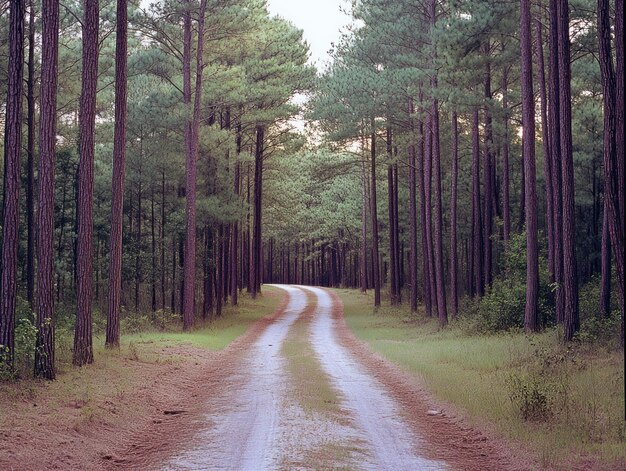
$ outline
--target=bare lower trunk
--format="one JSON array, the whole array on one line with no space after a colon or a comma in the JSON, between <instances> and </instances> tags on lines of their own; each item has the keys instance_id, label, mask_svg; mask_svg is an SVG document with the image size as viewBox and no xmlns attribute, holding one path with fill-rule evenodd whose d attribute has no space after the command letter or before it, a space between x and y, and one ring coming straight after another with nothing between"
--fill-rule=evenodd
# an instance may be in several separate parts
<instances>
[{"instance_id":1,"label":"bare lower trunk","mask_svg":"<svg viewBox=\"0 0 626 471\"><path fill-rule=\"evenodd\" d=\"M106 337L106 346L111 347L119 347L120 336L121 284L122 267L123 203L125 174L126 140L127 90L127 0L117 0L116 29L116 73L115 96L115 117L111 211L111 233L109 245L110 255L108 289L108 311Z\"/></svg>"},{"instance_id":2,"label":"bare lower trunk","mask_svg":"<svg viewBox=\"0 0 626 471\"><path fill-rule=\"evenodd\" d=\"M415 143L411 142L408 149L409 165L409 215L410 231L409 264L409 278L411 287L410 298L410 307L412 312L417 312L418 302L417 252L418 248L417 231L417 189L416 166L417 164ZM412 116L414 113L413 99L409 99L409 106L408 108L411 125L412 134L411 138L414 138L414 125Z\"/></svg>"},{"instance_id":3,"label":"bare lower trunk","mask_svg":"<svg viewBox=\"0 0 626 471\"><path fill-rule=\"evenodd\" d=\"M572 147L571 85L570 62L570 35L569 9L568 0L556 0L557 6L558 30L558 51L560 124L562 200L563 254L564 323L564 340L569 342L580 328L578 302L578 291L577 266L575 250L575 231L574 170Z\"/></svg>"},{"instance_id":4,"label":"bare lower trunk","mask_svg":"<svg viewBox=\"0 0 626 471\"><path fill-rule=\"evenodd\" d=\"M452 114L452 129L451 127L452 139L451 172L450 216L450 282L451 316L456 317L458 310L458 291L457 282L458 278L457 243L457 200L458 164L458 117L455 110Z\"/></svg>"},{"instance_id":5,"label":"bare lower trunk","mask_svg":"<svg viewBox=\"0 0 626 471\"><path fill-rule=\"evenodd\" d=\"M532 42L531 23L530 0L521 0L520 4L521 14L521 48L522 70L521 82L522 92L522 117L524 148L525 187L526 239L527 263L525 319L525 331L530 332L537 331L539 327L538 316L538 289L539 285L538 266L537 204L536 188L535 149L535 104L533 88L532 61Z\"/></svg>"},{"instance_id":6,"label":"bare lower trunk","mask_svg":"<svg viewBox=\"0 0 626 471\"><path fill-rule=\"evenodd\" d=\"M83 56L82 87L80 103L80 131L78 201L77 270L76 282L77 288L77 313L74 342L73 363L77 366L93 363L92 324L93 271L93 209L96 101L98 70L99 24L99 7L98 0L84 0L85 7L83 25Z\"/></svg>"},{"instance_id":7,"label":"bare lower trunk","mask_svg":"<svg viewBox=\"0 0 626 471\"><path fill-rule=\"evenodd\" d=\"M35 307L37 319L36 326L38 330L35 352L35 376L53 380L55 376L54 319L53 313L54 307L54 183L55 163L57 74L58 50L59 6L57 0L43 0L42 5L42 67L40 99L39 164L38 178L37 255L38 262L36 303Z\"/></svg>"},{"instance_id":8,"label":"bare lower trunk","mask_svg":"<svg viewBox=\"0 0 626 471\"><path fill-rule=\"evenodd\" d=\"M379 245L378 228L377 205L376 176L376 132L374 119L372 119L371 126L371 163L371 196L370 200L372 225L373 271L373 283L375 294L375 301L374 303L377 308L381 303L381 285L379 262Z\"/></svg>"}]
</instances>

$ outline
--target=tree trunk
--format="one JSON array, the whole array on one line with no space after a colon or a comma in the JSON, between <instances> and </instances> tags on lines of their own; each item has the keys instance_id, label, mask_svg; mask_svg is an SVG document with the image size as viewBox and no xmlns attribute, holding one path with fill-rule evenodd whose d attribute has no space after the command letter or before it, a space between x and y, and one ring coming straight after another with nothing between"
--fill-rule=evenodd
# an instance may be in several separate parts
<instances>
[{"instance_id":1,"label":"tree trunk","mask_svg":"<svg viewBox=\"0 0 626 471\"><path fill-rule=\"evenodd\" d=\"M547 110L547 99L545 69L544 59L542 27L541 21L536 20L536 36L537 58L539 84L541 104L541 120L542 142L544 157L544 168L546 187L546 228L548 243L548 249L549 269L551 277L554 282L554 224L553 220L554 210L554 191L553 187L550 183L553 179L552 163L553 159L551 155L552 151L550 145L549 128Z\"/></svg>"},{"instance_id":2,"label":"tree trunk","mask_svg":"<svg viewBox=\"0 0 626 471\"><path fill-rule=\"evenodd\" d=\"M238 272L239 228L239 224L237 220L231 227L230 267L231 283L231 302L233 306L238 306L238 292L239 276ZM242 146L242 126L240 122L237 123L236 148L236 160L234 166L234 170L233 187L234 193L239 201L240 189L240 176L241 170L240 157Z\"/></svg>"},{"instance_id":3,"label":"tree trunk","mask_svg":"<svg viewBox=\"0 0 626 471\"><path fill-rule=\"evenodd\" d=\"M484 284L491 287L493 269L492 265L493 255L493 243L491 238L493 230L493 208L494 190L492 176L493 170L493 134L492 117L490 107L490 102L492 98L491 85L491 65L488 58L484 78L484 92L487 103L485 107L484 169L484 232L483 239L484 247L483 251L484 261ZM489 55L489 41L485 45L486 54Z\"/></svg>"},{"instance_id":4,"label":"tree trunk","mask_svg":"<svg viewBox=\"0 0 626 471\"><path fill-rule=\"evenodd\" d=\"M134 304L136 313L139 314L140 310L140 287L142 280L142 259L141 257L143 249L142 224L142 212L143 192L142 179L143 147L143 136L141 133L140 138L140 159L138 181L138 189L137 194L138 200L136 216L136 228L137 226L136 239L135 268L135 295Z\"/></svg>"},{"instance_id":5,"label":"tree trunk","mask_svg":"<svg viewBox=\"0 0 626 471\"><path fill-rule=\"evenodd\" d=\"M418 154L417 159L419 168L418 171L420 198L420 214L421 236L422 253L423 271L422 275L423 287L423 293L426 315L432 317L432 302L435 301L431 296L431 276L430 265L431 255L428 249L427 227L426 198L426 183L425 146L426 134L423 122L420 120L418 125L420 138L418 146Z\"/></svg>"},{"instance_id":6,"label":"tree trunk","mask_svg":"<svg viewBox=\"0 0 626 471\"><path fill-rule=\"evenodd\" d=\"M525 193L527 269L526 286L525 327L526 332L533 332L539 330L538 309L538 290L539 286L538 263L537 207L535 156L535 102L533 88L531 19L530 0L520 0L521 59L522 118L524 147Z\"/></svg>"},{"instance_id":7,"label":"tree trunk","mask_svg":"<svg viewBox=\"0 0 626 471\"><path fill-rule=\"evenodd\" d=\"M458 290L457 283L458 279L457 240L457 209L458 163L458 117L456 111L452 112L452 126L451 130L452 138L451 173L450 218L450 266L451 316L456 317L458 310Z\"/></svg>"},{"instance_id":8,"label":"tree trunk","mask_svg":"<svg viewBox=\"0 0 626 471\"><path fill-rule=\"evenodd\" d=\"M73 362L77 367L93 362L92 327L93 269L93 211L95 132L96 101L98 70L99 24L99 9L98 0L84 0L83 40L83 50L82 88L80 102L80 133L78 200L77 272L77 314L75 330Z\"/></svg>"},{"instance_id":9,"label":"tree trunk","mask_svg":"<svg viewBox=\"0 0 626 471\"><path fill-rule=\"evenodd\" d=\"M109 248L108 311L106 335L106 347L119 347L120 335L120 328L122 257L123 239L123 205L125 174L127 102L127 29L128 25L127 8L127 0L117 0L116 21L116 50L115 117L111 208L111 232Z\"/></svg>"},{"instance_id":10,"label":"tree trunk","mask_svg":"<svg viewBox=\"0 0 626 471\"><path fill-rule=\"evenodd\" d=\"M27 291L27 299L31 306L34 307L35 269L34 259L35 251L35 246L34 242L35 234L34 217L35 219L34 196L34 187L35 183L34 172L35 148L35 86L36 82L35 71L35 10L34 12L35 4L34 0L30 0L29 5L29 15L28 40L29 44L28 53L27 114L27 177L26 200L27 244L26 269Z\"/></svg>"},{"instance_id":11,"label":"tree trunk","mask_svg":"<svg viewBox=\"0 0 626 471\"><path fill-rule=\"evenodd\" d=\"M392 132L391 128L387 126L387 151L388 167L387 171L388 183L388 202L389 224L389 246L390 288L390 302L392 306L399 302L397 289L399 272L395 271L397 267L396 258L398 255L398 247L396 247L396 235L395 233L396 225L394 220L395 216L395 197L394 174L392 161L393 157Z\"/></svg>"},{"instance_id":12,"label":"tree trunk","mask_svg":"<svg viewBox=\"0 0 626 471\"><path fill-rule=\"evenodd\" d=\"M509 125L508 112L508 68L505 67L502 78L502 104L505 115L504 118L504 131L502 152L503 154L503 169L502 167L503 180L502 184L503 188L502 204L503 208L503 238L506 242L510 240L511 230L510 197L510 151L508 125Z\"/></svg>"},{"instance_id":13,"label":"tree trunk","mask_svg":"<svg viewBox=\"0 0 626 471\"><path fill-rule=\"evenodd\" d=\"M51 380L55 379L54 317L54 251L53 247L54 233L54 185L55 163L57 84L59 10L59 4L57 0L42 0L42 33L40 111L38 190L37 239L37 254L38 268L37 272L36 313L37 317L36 326L38 330L35 351L35 376Z\"/></svg>"},{"instance_id":14,"label":"tree trunk","mask_svg":"<svg viewBox=\"0 0 626 471\"><path fill-rule=\"evenodd\" d=\"M370 200L371 208L372 239L373 255L373 284L375 292L375 299L374 303L375 307L379 307L381 303L381 286L379 262L379 246L378 227L377 204L376 177L376 131L374 118L371 121L371 146L370 150L371 154L371 196Z\"/></svg>"},{"instance_id":15,"label":"tree trunk","mask_svg":"<svg viewBox=\"0 0 626 471\"><path fill-rule=\"evenodd\" d=\"M166 260L165 256L166 250L166 240L165 233L166 227L165 204L165 194L166 190L165 177L165 171L162 169L161 176L161 223L160 234L161 242L160 240L161 258L161 306L164 312L166 308Z\"/></svg>"},{"instance_id":16,"label":"tree trunk","mask_svg":"<svg viewBox=\"0 0 626 471\"><path fill-rule=\"evenodd\" d=\"M615 95L616 135L617 175L618 186L617 191L619 206L619 212L622 228L624 228L625 201L624 188L625 175L624 172L624 158L621 158L625 155L624 140L624 71L625 66L624 59L624 31L623 27L624 17L624 2L619 0L615 2L615 15L614 34L616 65L615 69L616 91ZM622 294L622 318L623 316L623 296Z\"/></svg>"},{"instance_id":17,"label":"tree trunk","mask_svg":"<svg viewBox=\"0 0 626 471\"><path fill-rule=\"evenodd\" d=\"M152 320L156 321L157 301L157 272L156 238L155 221L155 200L154 185L151 185L151 265L151 306Z\"/></svg>"},{"instance_id":18,"label":"tree trunk","mask_svg":"<svg viewBox=\"0 0 626 471\"><path fill-rule=\"evenodd\" d=\"M624 72L625 65L624 60L624 31L623 27L624 15L624 1L617 1L615 4L615 26L614 31L615 39L616 61L616 103L615 107L616 119L616 144L617 166L617 174L618 186L617 190L619 206L620 223L623 231L625 224L624 216L625 212L624 202L625 198L624 191L624 185L625 177L623 156L625 155L624 140ZM624 345L624 326L625 318L624 295L622 292L620 299L620 306L622 322L621 329L621 340L622 348ZM622 257L623 255L623 240L622 238Z\"/></svg>"},{"instance_id":19,"label":"tree trunk","mask_svg":"<svg viewBox=\"0 0 626 471\"><path fill-rule=\"evenodd\" d=\"M482 216L481 212L480 169L479 128L479 112L477 107L473 110L472 133L472 217L472 252L471 256L473 277L472 290L471 294L480 296L484 295L483 264L483 255L482 251L483 247Z\"/></svg>"},{"instance_id":20,"label":"tree trunk","mask_svg":"<svg viewBox=\"0 0 626 471\"><path fill-rule=\"evenodd\" d=\"M600 65L603 89L604 117L604 135L603 139L604 149L603 155L604 171L604 191L605 209L610 237L615 258L620 295L622 316L624 312L624 242L623 213L620 213L620 193L619 188L624 186L624 180L618 180L619 175L618 160L623 160L623 155L618 156L616 152L617 112L616 102L617 98L616 85L616 79L613 65L611 45L610 9L608 0L598 0L598 32Z\"/></svg>"},{"instance_id":21,"label":"tree trunk","mask_svg":"<svg viewBox=\"0 0 626 471\"><path fill-rule=\"evenodd\" d=\"M565 303L563 283L563 229L562 222L563 218L562 209L561 150L561 134L559 70L558 65L558 24L556 0L550 0L549 5L550 28L549 43L549 62L548 66L550 87L548 89L548 117L550 146L552 161L552 186L554 194L554 204L553 213L554 230L553 241L554 257L553 261L554 265L555 300L556 318L557 323L562 323L564 319L564 313Z\"/></svg>"},{"instance_id":22,"label":"tree trunk","mask_svg":"<svg viewBox=\"0 0 626 471\"><path fill-rule=\"evenodd\" d=\"M367 254L368 250L367 243L367 210L369 195L368 196L367 174L365 160L366 149L365 136L363 133L361 141L362 154L363 162L361 171L362 195L361 220L361 244L360 275L360 288L362 293L366 292L368 287L367 265Z\"/></svg>"},{"instance_id":23,"label":"tree trunk","mask_svg":"<svg viewBox=\"0 0 626 471\"><path fill-rule=\"evenodd\" d=\"M410 299L410 304L411 312L416 312L418 305L418 290L417 285L418 281L417 270L417 251L418 247L417 234L417 192L416 169L417 164L415 143L411 142L408 149L409 164L409 213L410 235L409 262L409 277L411 286ZM411 125L411 139L414 139L415 132L413 119L414 109L413 99L409 99L408 108L409 118Z\"/></svg>"},{"instance_id":24,"label":"tree trunk","mask_svg":"<svg viewBox=\"0 0 626 471\"><path fill-rule=\"evenodd\" d=\"M261 280L262 254L262 205L263 157L265 128L261 125L257 125L256 130L255 172L254 175L254 199L253 203L254 211L253 217L252 260L250 271L252 294L253 300L260 290Z\"/></svg>"},{"instance_id":25,"label":"tree trunk","mask_svg":"<svg viewBox=\"0 0 626 471\"><path fill-rule=\"evenodd\" d=\"M10 2L9 23L9 46L7 95L5 121L3 227L0 288L0 344L9 349L8 354L3 361L12 366L14 355L14 333L17 292L17 270L19 235L19 201L22 107L24 35L24 22L25 4L24 0L15 0Z\"/></svg>"},{"instance_id":26,"label":"tree trunk","mask_svg":"<svg viewBox=\"0 0 626 471\"><path fill-rule=\"evenodd\" d=\"M438 302L437 298L435 256L433 246L432 209L432 175L433 153L433 134L432 130L433 126L432 119L430 115L425 126L424 139L425 144L424 157L424 177L425 199L425 211L426 217L424 229L426 234L426 238L429 266L428 273L429 271L428 288L430 291L431 309L433 307L438 311Z\"/></svg>"},{"instance_id":27,"label":"tree trunk","mask_svg":"<svg viewBox=\"0 0 626 471\"><path fill-rule=\"evenodd\" d=\"M575 239L576 227L575 229L574 170L572 147L571 84L570 62L569 13L568 0L556 0L557 4L558 34L558 67L559 71L560 115L561 164L563 228L563 283L565 304L564 305L564 341L570 341L579 329L578 288Z\"/></svg>"},{"instance_id":28,"label":"tree trunk","mask_svg":"<svg viewBox=\"0 0 626 471\"><path fill-rule=\"evenodd\" d=\"M432 147L435 189L434 193L435 197L434 245L434 250L437 300L439 325L441 327L445 326L448 322L446 297L445 288L445 278L443 248L443 206L442 201L443 197L440 143L439 118L439 109L438 100L434 99L432 105L432 116L431 116L433 143ZM434 91L437 87L437 78L435 75L431 82ZM431 10L434 12L434 2Z\"/></svg>"},{"instance_id":29,"label":"tree trunk","mask_svg":"<svg viewBox=\"0 0 626 471\"><path fill-rule=\"evenodd\" d=\"M223 265L222 261L223 257L222 247L223 231L223 225L220 223L218 230L216 239L214 242L214 247L215 261L214 265L215 281L215 309L216 317L221 317L222 311L223 300L222 298L224 277L223 274Z\"/></svg>"},{"instance_id":30,"label":"tree trunk","mask_svg":"<svg viewBox=\"0 0 626 471\"><path fill-rule=\"evenodd\" d=\"M183 293L183 330L189 330L193 327L195 310L196 244L196 209L197 165L199 145L199 132L202 98L202 82L204 65L203 61L204 39L204 30L206 7L206 0L201 0L198 21L198 33L196 53L196 64L195 91L192 121L187 123L186 136L187 147L186 164L186 221L184 271L183 277L185 281ZM191 102L191 21L190 2L187 0L184 21L184 62L183 66L184 82L184 102L190 106Z\"/></svg>"}]
</instances>

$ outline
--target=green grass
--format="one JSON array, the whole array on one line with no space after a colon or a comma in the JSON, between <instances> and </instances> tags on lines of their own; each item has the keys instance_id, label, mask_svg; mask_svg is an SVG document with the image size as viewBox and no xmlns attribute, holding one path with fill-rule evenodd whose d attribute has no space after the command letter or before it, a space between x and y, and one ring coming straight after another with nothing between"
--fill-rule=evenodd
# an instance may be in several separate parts
<instances>
[{"instance_id":1,"label":"green grass","mask_svg":"<svg viewBox=\"0 0 626 471\"><path fill-rule=\"evenodd\" d=\"M468 335L460 327L453 325L440 331L436 322L421 316L411 316L407 308L382 307L375 313L371 296L350 290L337 290L344 303L346 320L351 330L375 351L422 380L437 398L461 408L474 420L494 424L499 433L522 442L538 452L542 466L568 470L572 457L590 456L605 463L626 463L626 442L624 422L624 379L622 353L597 346L581 345L568 348L558 343L558 333L554 329L531 337L519 332L494 335ZM512 398L510 393L520 389L519 385L539 393L541 400ZM522 418L522 404L529 402L541 412L533 421Z\"/></svg>"},{"instance_id":2,"label":"green grass","mask_svg":"<svg viewBox=\"0 0 626 471\"><path fill-rule=\"evenodd\" d=\"M244 296L240 297L238 307L225 306L221 317L201 325L191 332L171 331L147 331L121 336L122 346L131 344L152 343L159 343L163 345L171 345L188 344L195 347L218 351L223 349L244 333L248 327L258 320L273 313L282 299L282 290L266 285L263 289L264 295L254 300Z\"/></svg>"},{"instance_id":3,"label":"green grass","mask_svg":"<svg viewBox=\"0 0 626 471\"><path fill-rule=\"evenodd\" d=\"M287 361L287 368L294 387L292 392L293 396L306 413L313 414L318 413L327 414L336 419L342 413L339 403L338 393L332 385L329 378L324 372L320 363L310 342L310 333L311 317L316 305L316 298L310 294L307 295L309 306L294 323L291 327L281 349L281 354Z\"/></svg>"}]
</instances>

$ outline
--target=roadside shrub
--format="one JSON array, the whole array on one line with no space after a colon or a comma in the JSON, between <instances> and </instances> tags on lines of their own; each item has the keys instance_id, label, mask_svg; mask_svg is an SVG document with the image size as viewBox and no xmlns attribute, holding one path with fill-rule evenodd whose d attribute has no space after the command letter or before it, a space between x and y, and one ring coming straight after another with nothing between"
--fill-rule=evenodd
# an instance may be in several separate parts
<instances>
[{"instance_id":1,"label":"roadside shrub","mask_svg":"<svg viewBox=\"0 0 626 471\"><path fill-rule=\"evenodd\" d=\"M505 250L500 262L501 276L493 281L491 286L481 300L477 313L476 329L481 332L489 333L524 327L524 314L526 299L526 240L525 233L513 235L505 246ZM544 257L539 257L539 311L540 321L545 325L551 325L554 321L553 311L551 307L551 291L547 262Z\"/></svg>"},{"instance_id":2,"label":"roadside shrub","mask_svg":"<svg viewBox=\"0 0 626 471\"><path fill-rule=\"evenodd\" d=\"M517 373L512 373L507 380L507 387L510 401L513 405L516 412L519 413L522 419L528 421L545 421L551 418L553 414L554 394L555 390L554 385L538 374L532 374L524 375Z\"/></svg>"}]
</instances>

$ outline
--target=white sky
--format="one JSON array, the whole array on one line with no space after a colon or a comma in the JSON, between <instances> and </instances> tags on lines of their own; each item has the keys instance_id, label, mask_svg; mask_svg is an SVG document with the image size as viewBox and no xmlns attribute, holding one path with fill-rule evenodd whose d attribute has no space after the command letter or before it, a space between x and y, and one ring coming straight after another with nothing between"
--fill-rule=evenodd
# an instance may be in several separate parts
<instances>
[{"instance_id":1,"label":"white sky","mask_svg":"<svg viewBox=\"0 0 626 471\"><path fill-rule=\"evenodd\" d=\"M268 8L271 14L280 16L292 22L297 27L304 31L304 38L310 44L311 60L321 72L330 60L328 53L333 43L337 43L341 35L340 30L344 29L350 22L351 18L340 11L340 7L347 7L347 0L268 0Z\"/></svg>"}]
</instances>

